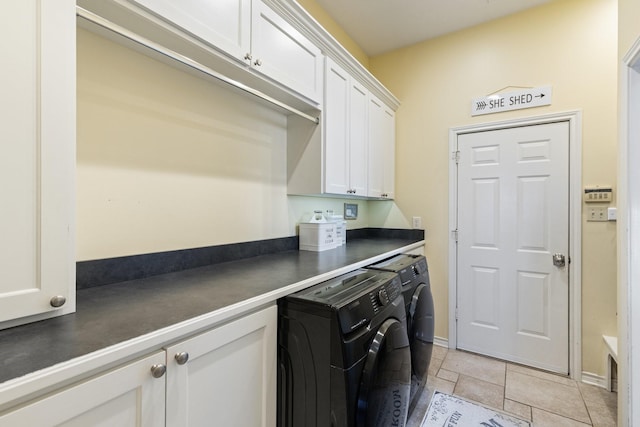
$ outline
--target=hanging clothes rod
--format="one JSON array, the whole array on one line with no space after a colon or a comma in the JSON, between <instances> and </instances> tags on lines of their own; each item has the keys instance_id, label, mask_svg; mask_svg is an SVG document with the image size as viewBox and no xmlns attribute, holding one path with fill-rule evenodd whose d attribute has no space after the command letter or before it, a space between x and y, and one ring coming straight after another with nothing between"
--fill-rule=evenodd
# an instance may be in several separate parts
<instances>
[{"instance_id":1,"label":"hanging clothes rod","mask_svg":"<svg viewBox=\"0 0 640 427\"><path fill-rule=\"evenodd\" d=\"M223 75L202 64L174 51L143 37L81 7L76 6L76 15L88 21L158 53L166 57L178 62L202 73L259 98L290 112L317 124L319 123L319 118L310 115L265 94L244 84Z\"/></svg>"}]
</instances>

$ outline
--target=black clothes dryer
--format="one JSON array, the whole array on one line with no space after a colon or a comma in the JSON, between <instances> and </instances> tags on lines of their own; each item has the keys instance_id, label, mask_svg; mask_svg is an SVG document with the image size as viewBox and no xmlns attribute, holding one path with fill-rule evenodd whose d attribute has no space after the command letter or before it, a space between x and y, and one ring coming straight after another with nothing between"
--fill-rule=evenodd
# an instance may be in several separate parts
<instances>
[{"instance_id":1,"label":"black clothes dryer","mask_svg":"<svg viewBox=\"0 0 640 427\"><path fill-rule=\"evenodd\" d=\"M405 426L407 418L411 383L411 359L400 279L396 273L371 270L357 270L279 300L278 349L278 426L283 427L374 427Z\"/></svg>"},{"instance_id":2,"label":"black clothes dryer","mask_svg":"<svg viewBox=\"0 0 640 427\"><path fill-rule=\"evenodd\" d=\"M407 319L407 326L412 358L412 376L411 395L409 409L410 415L426 385L428 370L432 354L434 335L434 306L429 277L427 260L424 256L402 254L366 268L383 270L398 273L401 279Z\"/></svg>"}]
</instances>

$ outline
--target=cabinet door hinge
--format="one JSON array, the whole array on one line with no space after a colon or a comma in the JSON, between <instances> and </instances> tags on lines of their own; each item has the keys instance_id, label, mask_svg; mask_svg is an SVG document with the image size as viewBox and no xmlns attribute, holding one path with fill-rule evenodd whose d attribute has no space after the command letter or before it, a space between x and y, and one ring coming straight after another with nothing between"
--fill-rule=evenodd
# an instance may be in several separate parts
<instances>
[{"instance_id":1,"label":"cabinet door hinge","mask_svg":"<svg viewBox=\"0 0 640 427\"><path fill-rule=\"evenodd\" d=\"M458 321L458 309L456 306L455 313L455 320Z\"/></svg>"},{"instance_id":2,"label":"cabinet door hinge","mask_svg":"<svg viewBox=\"0 0 640 427\"><path fill-rule=\"evenodd\" d=\"M451 231L451 236L457 244L458 240L458 233L459 235L458 229L456 229Z\"/></svg>"},{"instance_id":3,"label":"cabinet door hinge","mask_svg":"<svg viewBox=\"0 0 640 427\"><path fill-rule=\"evenodd\" d=\"M460 151L456 151L452 152L452 160L454 160L456 164L459 164L460 158Z\"/></svg>"}]
</instances>

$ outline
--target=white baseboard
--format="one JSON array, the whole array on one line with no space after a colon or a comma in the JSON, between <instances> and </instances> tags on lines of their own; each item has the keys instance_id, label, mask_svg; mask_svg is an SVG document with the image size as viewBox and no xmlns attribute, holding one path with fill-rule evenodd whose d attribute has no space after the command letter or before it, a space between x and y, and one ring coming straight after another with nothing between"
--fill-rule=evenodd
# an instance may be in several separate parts
<instances>
[{"instance_id":1,"label":"white baseboard","mask_svg":"<svg viewBox=\"0 0 640 427\"><path fill-rule=\"evenodd\" d=\"M600 376L594 373L586 372L583 371L581 375L583 375L581 379L583 383L592 385L607 389L607 382L605 376Z\"/></svg>"},{"instance_id":2,"label":"white baseboard","mask_svg":"<svg viewBox=\"0 0 640 427\"><path fill-rule=\"evenodd\" d=\"M437 345L441 347L449 348L449 346L448 339L439 337L435 336L437 337L434 337L434 345Z\"/></svg>"}]
</instances>

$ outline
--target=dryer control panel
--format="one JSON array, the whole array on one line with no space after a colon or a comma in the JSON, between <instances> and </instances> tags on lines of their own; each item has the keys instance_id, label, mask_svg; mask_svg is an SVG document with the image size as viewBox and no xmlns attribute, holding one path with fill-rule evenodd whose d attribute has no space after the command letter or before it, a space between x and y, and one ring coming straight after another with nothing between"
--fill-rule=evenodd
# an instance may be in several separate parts
<instances>
[{"instance_id":1,"label":"dryer control panel","mask_svg":"<svg viewBox=\"0 0 640 427\"><path fill-rule=\"evenodd\" d=\"M345 334L352 332L370 323L374 316L378 315L385 307L401 295L401 282L398 274L388 273L379 276L379 281L378 279L365 288L360 296L339 309L339 320L342 333Z\"/></svg>"}]
</instances>

